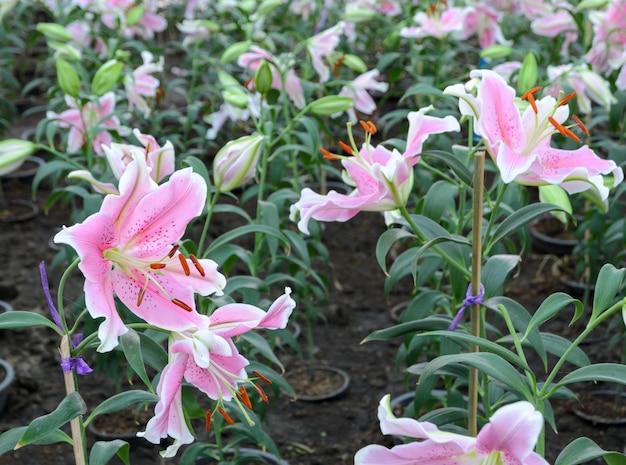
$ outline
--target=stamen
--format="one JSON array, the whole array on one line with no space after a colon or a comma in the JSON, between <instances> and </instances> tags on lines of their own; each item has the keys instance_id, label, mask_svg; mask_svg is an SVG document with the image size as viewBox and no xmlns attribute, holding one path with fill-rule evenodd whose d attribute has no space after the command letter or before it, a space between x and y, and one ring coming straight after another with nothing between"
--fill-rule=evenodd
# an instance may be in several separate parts
<instances>
[{"instance_id":1,"label":"stamen","mask_svg":"<svg viewBox=\"0 0 626 465\"><path fill-rule=\"evenodd\" d=\"M190 269L188 265L185 257L181 254L178 255L179 261L180 263L186 276L190 276Z\"/></svg>"},{"instance_id":2,"label":"stamen","mask_svg":"<svg viewBox=\"0 0 626 465\"><path fill-rule=\"evenodd\" d=\"M523 94L521 98L523 100L528 100L529 103L533 109L536 114L538 113L538 109L536 105L536 101L533 94L537 92L542 88L538 86L536 86Z\"/></svg>"},{"instance_id":3,"label":"stamen","mask_svg":"<svg viewBox=\"0 0 626 465\"><path fill-rule=\"evenodd\" d=\"M137 306L139 307L141 304L145 294L145 287L141 289L140 288L137 299Z\"/></svg>"},{"instance_id":4,"label":"stamen","mask_svg":"<svg viewBox=\"0 0 626 465\"><path fill-rule=\"evenodd\" d=\"M168 254L168 257L171 258L173 257L178 250L180 246L177 244L175 244L172 248Z\"/></svg>"},{"instance_id":5,"label":"stamen","mask_svg":"<svg viewBox=\"0 0 626 465\"><path fill-rule=\"evenodd\" d=\"M558 106L562 106L566 104L576 96L576 92L572 92L564 97L563 98L559 103Z\"/></svg>"},{"instance_id":6,"label":"stamen","mask_svg":"<svg viewBox=\"0 0 626 465\"><path fill-rule=\"evenodd\" d=\"M219 412L224 418L229 425L233 425L234 423L233 419L230 416L222 407L217 407L217 408Z\"/></svg>"},{"instance_id":7,"label":"stamen","mask_svg":"<svg viewBox=\"0 0 626 465\"><path fill-rule=\"evenodd\" d=\"M151 265L150 263L150 268L156 270L158 269L162 269L166 267L166 264L162 263L152 263Z\"/></svg>"},{"instance_id":8,"label":"stamen","mask_svg":"<svg viewBox=\"0 0 626 465\"><path fill-rule=\"evenodd\" d=\"M533 110L537 115L538 111L538 110L534 96L531 94L529 94L527 98L529 103L533 109Z\"/></svg>"},{"instance_id":9,"label":"stamen","mask_svg":"<svg viewBox=\"0 0 626 465\"><path fill-rule=\"evenodd\" d=\"M350 155L354 154L353 153L352 148L348 145L342 141L339 141L339 145L344 151Z\"/></svg>"},{"instance_id":10,"label":"stamen","mask_svg":"<svg viewBox=\"0 0 626 465\"><path fill-rule=\"evenodd\" d=\"M253 370L252 373L253 375L263 381L267 384L272 384L272 381L257 371Z\"/></svg>"},{"instance_id":11,"label":"stamen","mask_svg":"<svg viewBox=\"0 0 626 465\"><path fill-rule=\"evenodd\" d=\"M548 120L562 135L567 136L566 132L565 131L565 127L561 124L556 121L552 116L548 116Z\"/></svg>"},{"instance_id":12,"label":"stamen","mask_svg":"<svg viewBox=\"0 0 626 465\"><path fill-rule=\"evenodd\" d=\"M319 150L323 155L325 160L340 160L340 157L323 148L320 148Z\"/></svg>"},{"instance_id":13,"label":"stamen","mask_svg":"<svg viewBox=\"0 0 626 465\"><path fill-rule=\"evenodd\" d=\"M342 66L345 59L345 54L344 54L338 58L333 67L333 73L335 77L338 77L339 75L339 70Z\"/></svg>"},{"instance_id":14,"label":"stamen","mask_svg":"<svg viewBox=\"0 0 626 465\"><path fill-rule=\"evenodd\" d=\"M183 302L178 299L174 298L175 299L171 299L171 302L178 306L184 310L190 312L194 311L193 310L193 308Z\"/></svg>"},{"instance_id":15,"label":"stamen","mask_svg":"<svg viewBox=\"0 0 626 465\"><path fill-rule=\"evenodd\" d=\"M248 409L252 409L252 405L249 397L247 391L243 385L242 384L239 388L239 392L236 393L237 397Z\"/></svg>"},{"instance_id":16,"label":"stamen","mask_svg":"<svg viewBox=\"0 0 626 465\"><path fill-rule=\"evenodd\" d=\"M268 403L269 402L269 398L268 397L262 388L256 384L253 384L253 386L256 391L259 395L261 399L264 403Z\"/></svg>"},{"instance_id":17,"label":"stamen","mask_svg":"<svg viewBox=\"0 0 626 465\"><path fill-rule=\"evenodd\" d=\"M205 429L208 431L210 431L211 425L211 421L212 413L210 409L209 408L206 412L205 417Z\"/></svg>"},{"instance_id":18,"label":"stamen","mask_svg":"<svg viewBox=\"0 0 626 465\"><path fill-rule=\"evenodd\" d=\"M520 97L523 99L527 99L529 95L532 95L538 92L542 88L539 86L537 86L532 88L526 92Z\"/></svg>"},{"instance_id":19,"label":"stamen","mask_svg":"<svg viewBox=\"0 0 626 465\"><path fill-rule=\"evenodd\" d=\"M194 254L190 254L189 258L190 258L195 267L202 277L205 277L205 271L204 269L197 258Z\"/></svg>"},{"instance_id":20,"label":"stamen","mask_svg":"<svg viewBox=\"0 0 626 465\"><path fill-rule=\"evenodd\" d=\"M564 126L563 125L563 129L565 133L565 135L569 137L575 141L579 143L581 142L580 138L568 128Z\"/></svg>"},{"instance_id":21,"label":"stamen","mask_svg":"<svg viewBox=\"0 0 626 465\"><path fill-rule=\"evenodd\" d=\"M591 134L586 126L578 116L574 114L573 116L572 114L572 119L577 126L581 129L586 136L588 136Z\"/></svg>"},{"instance_id":22,"label":"stamen","mask_svg":"<svg viewBox=\"0 0 626 465\"><path fill-rule=\"evenodd\" d=\"M365 131L371 135L375 134L377 131L377 129L373 122L360 120L359 122Z\"/></svg>"}]
</instances>

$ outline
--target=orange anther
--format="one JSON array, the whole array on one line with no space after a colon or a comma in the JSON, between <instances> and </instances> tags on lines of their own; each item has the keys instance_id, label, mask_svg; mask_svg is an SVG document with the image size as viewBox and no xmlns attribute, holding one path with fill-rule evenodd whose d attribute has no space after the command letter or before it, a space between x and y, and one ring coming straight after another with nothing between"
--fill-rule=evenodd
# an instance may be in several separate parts
<instances>
[{"instance_id":1,"label":"orange anther","mask_svg":"<svg viewBox=\"0 0 626 465\"><path fill-rule=\"evenodd\" d=\"M264 403L268 403L269 401L269 399L265 392L261 387L256 384L253 384L253 386L256 391L259 395L261 399Z\"/></svg>"},{"instance_id":2,"label":"orange anther","mask_svg":"<svg viewBox=\"0 0 626 465\"><path fill-rule=\"evenodd\" d=\"M195 267L202 277L205 277L205 271L204 269L197 258L194 254L190 254L189 258L190 258Z\"/></svg>"},{"instance_id":3,"label":"orange anther","mask_svg":"<svg viewBox=\"0 0 626 465\"><path fill-rule=\"evenodd\" d=\"M538 92L542 88L539 86L537 86L532 88L523 94L521 98L523 99L527 99L529 95L532 95Z\"/></svg>"},{"instance_id":4,"label":"orange anther","mask_svg":"<svg viewBox=\"0 0 626 465\"><path fill-rule=\"evenodd\" d=\"M566 136L567 134L565 131L565 127L561 124L556 121L552 116L548 116L548 120L562 135Z\"/></svg>"},{"instance_id":5,"label":"orange anther","mask_svg":"<svg viewBox=\"0 0 626 465\"><path fill-rule=\"evenodd\" d=\"M174 255L178 250L180 246L177 244L175 245L174 245L168 254L168 257L171 258L174 256Z\"/></svg>"},{"instance_id":6,"label":"orange anther","mask_svg":"<svg viewBox=\"0 0 626 465\"><path fill-rule=\"evenodd\" d=\"M192 312L193 310L193 308L183 302L178 299L172 299L171 302L173 303L184 310L188 312Z\"/></svg>"},{"instance_id":7,"label":"orange anther","mask_svg":"<svg viewBox=\"0 0 626 465\"><path fill-rule=\"evenodd\" d=\"M325 160L339 160L340 158L338 156L323 148L320 148L319 150L323 155Z\"/></svg>"},{"instance_id":8,"label":"orange anther","mask_svg":"<svg viewBox=\"0 0 626 465\"><path fill-rule=\"evenodd\" d=\"M339 145L342 149L343 150L350 155L352 155L353 152L351 147L342 141L339 141Z\"/></svg>"},{"instance_id":9,"label":"orange anther","mask_svg":"<svg viewBox=\"0 0 626 465\"><path fill-rule=\"evenodd\" d=\"M574 114L573 116L572 114L572 119L577 126L582 130L585 135L589 136L591 134L586 126L578 116Z\"/></svg>"},{"instance_id":10,"label":"orange anther","mask_svg":"<svg viewBox=\"0 0 626 465\"><path fill-rule=\"evenodd\" d=\"M360 120L359 122L365 131L372 135L376 133L377 129L373 122Z\"/></svg>"},{"instance_id":11,"label":"orange anther","mask_svg":"<svg viewBox=\"0 0 626 465\"><path fill-rule=\"evenodd\" d=\"M162 269L166 267L166 264L162 263L152 263L151 265L150 263L150 268L156 270L158 269Z\"/></svg>"},{"instance_id":12,"label":"orange anther","mask_svg":"<svg viewBox=\"0 0 626 465\"><path fill-rule=\"evenodd\" d=\"M190 269L188 265L186 260L188 260L181 254L178 255L179 261L180 263L186 276L190 276Z\"/></svg>"},{"instance_id":13,"label":"orange anther","mask_svg":"<svg viewBox=\"0 0 626 465\"><path fill-rule=\"evenodd\" d=\"M558 106L562 106L566 104L576 96L576 92L572 92L564 97L563 98L559 103Z\"/></svg>"},{"instance_id":14,"label":"orange anther","mask_svg":"<svg viewBox=\"0 0 626 465\"><path fill-rule=\"evenodd\" d=\"M219 407L217 408L219 412L224 418L229 425L233 425L234 423L233 419L230 416L222 407Z\"/></svg>"},{"instance_id":15,"label":"orange anther","mask_svg":"<svg viewBox=\"0 0 626 465\"><path fill-rule=\"evenodd\" d=\"M211 421L212 413L210 409L209 408L206 412L205 417L205 428L208 432L210 430L211 426Z\"/></svg>"},{"instance_id":16,"label":"orange anther","mask_svg":"<svg viewBox=\"0 0 626 465\"><path fill-rule=\"evenodd\" d=\"M143 288L139 291L137 299L137 306L139 307L141 304L145 294L145 288Z\"/></svg>"},{"instance_id":17,"label":"orange anther","mask_svg":"<svg viewBox=\"0 0 626 465\"><path fill-rule=\"evenodd\" d=\"M236 393L237 397L248 409L252 409L252 405L249 397L247 391L243 385L242 384L239 388L239 392Z\"/></svg>"},{"instance_id":18,"label":"orange anther","mask_svg":"<svg viewBox=\"0 0 626 465\"><path fill-rule=\"evenodd\" d=\"M563 127L563 128L565 135L569 137L573 140L579 143L581 142L580 138L568 128L564 126Z\"/></svg>"},{"instance_id":19,"label":"orange anther","mask_svg":"<svg viewBox=\"0 0 626 465\"><path fill-rule=\"evenodd\" d=\"M263 381L267 384L272 384L272 381L257 371L253 370L252 373L253 375Z\"/></svg>"}]
</instances>

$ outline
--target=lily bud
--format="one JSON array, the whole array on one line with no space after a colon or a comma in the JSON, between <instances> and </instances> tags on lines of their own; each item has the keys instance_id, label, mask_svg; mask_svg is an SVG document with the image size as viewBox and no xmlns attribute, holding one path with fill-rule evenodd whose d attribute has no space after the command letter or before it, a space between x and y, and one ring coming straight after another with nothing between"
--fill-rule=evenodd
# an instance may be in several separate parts
<instances>
[{"instance_id":1,"label":"lily bud","mask_svg":"<svg viewBox=\"0 0 626 465\"><path fill-rule=\"evenodd\" d=\"M96 73L92 81L92 93L97 96L101 96L103 95L112 89L119 79L124 65L120 62L114 59L108 61L101 66Z\"/></svg>"},{"instance_id":2,"label":"lily bud","mask_svg":"<svg viewBox=\"0 0 626 465\"><path fill-rule=\"evenodd\" d=\"M535 55L532 53L528 53L524 59L518 77L518 82L517 87L520 95L525 93L529 90L534 87L537 81L538 77L537 63Z\"/></svg>"},{"instance_id":3,"label":"lily bud","mask_svg":"<svg viewBox=\"0 0 626 465\"><path fill-rule=\"evenodd\" d=\"M41 22L36 25L36 30L44 35L48 39L59 42L63 43L71 41L73 38L71 34L67 30L64 26L56 23Z\"/></svg>"},{"instance_id":4,"label":"lily bud","mask_svg":"<svg viewBox=\"0 0 626 465\"><path fill-rule=\"evenodd\" d=\"M145 11L145 6L133 6L127 13L126 18L126 22L128 26L132 26L139 22L143 15Z\"/></svg>"},{"instance_id":5,"label":"lily bud","mask_svg":"<svg viewBox=\"0 0 626 465\"><path fill-rule=\"evenodd\" d=\"M59 85L62 91L72 97L78 97L80 90L80 82L78 74L71 64L62 58L58 58L56 62L57 77Z\"/></svg>"},{"instance_id":6,"label":"lily bud","mask_svg":"<svg viewBox=\"0 0 626 465\"><path fill-rule=\"evenodd\" d=\"M213 167L214 185L222 192L228 192L242 185L253 178L259 156L260 156L262 144L265 137L256 133L255 135L245 136L227 143L216 155L214 159Z\"/></svg>"},{"instance_id":7,"label":"lily bud","mask_svg":"<svg viewBox=\"0 0 626 465\"><path fill-rule=\"evenodd\" d=\"M8 139L0 142L0 176L10 173L19 168L26 158L34 153L36 146L33 142L17 139Z\"/></svg>"},{"instance_id":8,"label":"lily bud","mask_svg":"<svg viewBox=\"0 0 626 465\"><path fill-rule=\"evenodd\" d=\"M351 97L331 96L325 96L309 104L309 107L312 112L318 115L326 116L345 111L354 106L353 100Z\"/></svg>"},{"instance_id":9,"label":"lily bud","mask_svg":"<svg viewBox=\"0 0 626 465\"><path fill-rule=\"evenodd\" d=\"M250 41L245 41L232 44L225 49L220 58L221 63L225 64L235 60L241 55L249 50L251 45Z\"/></svg>"},{"instance_id":10,"label":"lily bud","mask_svg":"<svg viewBox=\"0 0 626 465\"><path fill-rule=\"evenodd\" d=\"M263 95L264 95L271 89L273 77L269 64L266 60L262 60L259 66L256 71L255 78L255 86L257 91Z\"/></svg>"},{"instance_id":11,"label":"lily bud","mask_svg":"<svg viewBox=\"0 0 626 465\"><path fill-rule=\"evenodd\" d=\"M490 59L494 59L503 58L510 55L514 50L512 47L499 44L495 44L482 50L480 54L480 58Z\"/></svg>"}]
</instances>

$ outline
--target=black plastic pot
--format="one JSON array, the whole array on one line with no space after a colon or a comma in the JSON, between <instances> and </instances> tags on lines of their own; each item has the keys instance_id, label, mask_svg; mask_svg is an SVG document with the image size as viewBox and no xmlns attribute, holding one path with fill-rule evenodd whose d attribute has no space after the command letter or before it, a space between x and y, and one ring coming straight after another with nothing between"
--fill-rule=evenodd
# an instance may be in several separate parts
<instances>
[{"instance_id":1,"label":"black plastic pot","mask_svg":"<svg viewBox=\"0 0 626 465\"><path fill-rule=\"evenodd\" d=\"M15 373L12 365L4 359L0 359L0 413L4 411L5 406L8 395L9 389L15 377Z\"/></svg>"},{"instance_id":2,"label":"black plastic pot","mask_svg":"<svg viewBox=\"0 0 626 465\"><path fill-rule=\"evenodd\" d=\"M330 366L313 366L314 376L322 376L326 375L335 377L341 380L333 389L326 392L319 392L319 389L313 394L308 391L307 386L299 385L292 382L296 379L306 379L310 371L309 366L303 366L293 371L289 372L285 375L285 379L289 382L296 392L296 400L312 402L317 402L334 399L338 398L345 394L349 387L350 379L348 373L341 369ZM318 389L322 383L317 382L317 378L314 378L310 384Z\"/></svg>"},{"instance_id":3,"label":"black plastic pot","mask_svg":"<svg viewBox=\"0 0 626 465\"><path fill-rule=\"evenodd\" d=\"M570 255L579 241L573 237L573 224L565 225L559 220L553 216L548 215L539 217L531 223L529 228L532 246L537 252L559 256ZM572 237L566 237L570 235L572 233Z\"/></svg>"},{"instance_id":4,"label":"black plastic pot","mask_svg":"<svg viewBox=\"0 0 626 465\"><path fill-rule=\"evenodd\" d=\"M286 461L279 458L269 452L250 448L240 448L237 452L237 463L244 465L249 464L255 464L262 463L270 465L290 465ZM198 457L195 461L195 465L211 465L218 464L218 461L212 457ZM235 451L228 450L224 452L225 458L232 459L235 455Z\"/></svg>"}]
</instances>

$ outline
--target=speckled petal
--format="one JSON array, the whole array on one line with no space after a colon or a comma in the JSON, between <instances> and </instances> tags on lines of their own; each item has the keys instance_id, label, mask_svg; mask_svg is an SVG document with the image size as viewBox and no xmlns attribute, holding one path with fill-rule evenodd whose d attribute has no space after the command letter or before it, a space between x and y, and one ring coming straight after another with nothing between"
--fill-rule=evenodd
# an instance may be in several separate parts
<instances>
[{"instance_id":1,"label":"speckled petal","mask_svg":"<svg viewBox=\"0 0 626 465\"><path fill-rule=\"evenodd\" d=\"M102 280L96 281L86 280L84 285L85 299L85 304L90 314L94 318L104 317L104 321L101 322L98 329L98 336L101 342L97 350L99 352L108 352L117 346L119 336L126 333L128 330L118 313L115 304L113 296L112 285L110 278L108 276Z\"/></svg>"}]
</instances>

